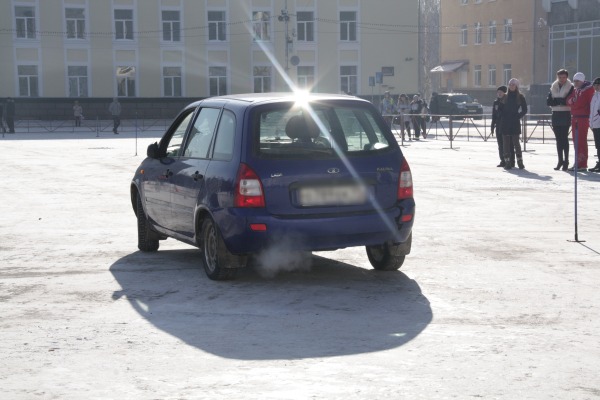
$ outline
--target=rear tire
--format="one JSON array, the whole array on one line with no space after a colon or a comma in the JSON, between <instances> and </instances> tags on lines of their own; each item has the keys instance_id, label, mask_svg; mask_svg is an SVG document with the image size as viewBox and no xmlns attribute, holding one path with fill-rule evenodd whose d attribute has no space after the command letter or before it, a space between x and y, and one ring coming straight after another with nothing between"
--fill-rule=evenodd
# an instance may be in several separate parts
<instances>
[{"instance_id":1,"label":"rear tire","mask_svg":"<svg viewBox=\"0 0 600 400\"><path fill-rule=\"evenodd\" d=\"M228 252L217 226L211 218L206 218L202 225L202 243L201 247L203 255L204 267L206 275L212 280L227 280L235 278L238 272L240 267L244 266L246 261L246 257L236 256Z\"/></svg>"},{"instance_id":2,"label":"rear tire","mask_svg":"<svg viewBox=\"0 0 600 400\"><path fill-rule=\"evenodd\" d=\"M374 269L384 271L394 271L400 269L405 259L405 255L395 255L394 248L398 246L390 245L386 244L373 246L366 246L366 251L370 262Z\"/></svg>"},{"instance_id":3,"label":"rear tire","mask_svg":"<svg viewBox=\"0 0 600 400\"><path fill-rule=\"evenodd\" d=\"M150 229L148 222L147 217L144 211L141 199L141 195L138 193L136 200L137 227L138 229L138 249L144 252L154 252L158 250L159 246L159 242L158 235Z\"/></svg>"}]
</instances>

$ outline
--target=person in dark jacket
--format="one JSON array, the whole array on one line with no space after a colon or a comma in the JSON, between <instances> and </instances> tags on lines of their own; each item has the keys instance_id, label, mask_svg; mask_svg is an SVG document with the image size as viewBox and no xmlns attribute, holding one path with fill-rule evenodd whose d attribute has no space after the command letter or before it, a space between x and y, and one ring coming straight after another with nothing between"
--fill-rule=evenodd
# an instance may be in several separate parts
<instances>
[{"instance_id":1,"label":"person in dark jacket","mask_svg":"<svg viewBox=\"0 0 600 400\"><path fill-rule=\"evenodd\" d=\"M4 134L6 131L3 118L3 106L0 102L0 129L1 129Z\"/></svg>"},{"instance_id":2,"label":"person in dark jacket","mask_svg":"<svg viewBox=\"0 0 600 400\"><path fill-rule=\"evenodd\" d=\"M415 140L419 140L421 134L426 139L426 126L425 119L422 114L425 104L421 99L419 95L414 95L413 100L410 104L410 109L411 117L413 125L414 133Z\"/></svg>"},{"instance_id":3,"label":"person in dark jacket","mask_svg":"<svg viewBox=\"0 0 600 400\"><path fill-rule=\"evenodd\" d=\"M439 100L438 93L433 91L429 106L429 110L432 115L431 118L431 122L434 123L438 122L440 120L439 113Z\"/></svg>"},{"instance_id":4,"label":"person in dark jacket","mask_svg":"<svg viewBox=\"0 0 600 400\"><path fill-rule=\"evenodd\" d=\"M569 161L569 143L568 139L569 133L569 129L571 125L571 115L570 106L567 105L567 97L573 92L574 88L572 82L568 79L569 75L568 70L562 69L557 72L557 78L552 84L547 99L547 104L552 110L552 127L556 140L558 159L558 163L555 170L561 169L567 172Z\"/></svg>"},{"instance_id":5,"label":"person in dark jacket","mask_svg":"<svg viewBox=\"0 0 600 400\"><path fill-rule=\"evenodd\" d=\"M517 162L519 169L524 169L522 154L519 138L521 131L521 120L526 114L528 110L525 98L519 91L519 81L514 78L509 81L507 94L502 99L502 110L500 116L500 127L503 138L503 142L505 165L504 169L511 170L514 166L510 159L510 146L514 145Z\"/></svg>"},{"instance_id":6,"label":"person in dark jacket","mask_svg":"<svg viewBox=\"0 0 600 400\"><path fill-rule=\"evenodd\" d=\"M503 136L500 128L500 121L502 109L502 99L506 94L508 90L506 86L502 86L498 87L497 92L497 97L493 104L492 114L491 131L492 134L496 134L500 162L496 167L505 167L506 164L504 158L503 140ZM513 165L515 161L515 156L514 147L511 143L510 152L510 160Z\"/></svg>"},{"instance_id":7,"label":"person in dark jacket","mask_svg":"<svg viewBox=\"0 0 600 400\"><path fill-rule=\"evenodd\" d=\"M15 107L14 100L10 97L7 98L6 107L6 114L5 116L8 127L10 133L15 133L14 122L15 111Z\"/></svg>"}]
</instances>

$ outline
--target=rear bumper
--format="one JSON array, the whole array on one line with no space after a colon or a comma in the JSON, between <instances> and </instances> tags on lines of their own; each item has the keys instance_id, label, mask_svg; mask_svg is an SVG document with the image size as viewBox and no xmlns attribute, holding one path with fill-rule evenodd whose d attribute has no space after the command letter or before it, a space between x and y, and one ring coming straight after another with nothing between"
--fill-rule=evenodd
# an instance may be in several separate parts
<instances>
[{"instance_id":1,"label":"rear bumper","mask_svg":"<svg viewBox=\"0 0 600 400\"><path fill-rule=\"evenodd\" d=\"M227 216L221 215L222 219L215 216L220 227L226 245L229 251L235 254L245 254L256 253L273 246L280 246L285 249L312 251L332 250L340 248L381 244L388 242L397 244L406 242L410 236L414 222L415 204L412 199L403 201L397 206L384 211L382 215L375 213L344 216L282 218L260 213L264 210L250 210L232 209ZM254 231L249 227L253 224L266 224L266 231ZM402 215L412 215L410 221L402 222ZM249 215L242 216L242 212Z\"/></svg>"}]
</instances>

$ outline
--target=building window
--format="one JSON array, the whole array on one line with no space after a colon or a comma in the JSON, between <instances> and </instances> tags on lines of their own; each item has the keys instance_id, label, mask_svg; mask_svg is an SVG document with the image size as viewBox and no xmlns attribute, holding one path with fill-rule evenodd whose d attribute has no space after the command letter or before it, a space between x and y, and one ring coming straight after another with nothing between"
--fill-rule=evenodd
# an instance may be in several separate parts
<instances>
[{"instance_id":1,"label":"building window","mask_svg":"<svg viewBox=\"0 0 600 400\"><path fill-rule=\"evenodd\" d=\"M67 70L68 76L68 87L69 97L88 97L88 81L87 66L68 66Z\"/></svg>"},{"instance_id":2,"label":"building window","mask_svg":"<svg viewBox=\"0 0 600 400\"><path fill-rule=\"evenodd\" d=\"M356 94L358 91L358 81L357 66L340 66L340 88L341 92L348 94Z\"/></svg>"},{"instance_id":3,"label":"building window","mask_svg":"<svg viewBox=\"0 0 600 400\"><path fill-rule=\"evenodd\" d=\"M357 12L345 11L340 13L340 41L357 41Z\"/></svg>"},{"instance_id":4,"label":"building window","mask_svg":"<svg viewBox=\"0 0 600 400\"><path fill-rule=\"evenodd\" d=\"M504 84L507 85L508 85L508 83L512 77L512 65L510 64L504 64L503 67L503 76Z\"/></svg>"},{"instance_id":5,"label":"building window","mask_svg":"<svg viewBox=\"0 0 600 400\"><path fill-rule=\"evenodd\" d=\"M227 77L226 75L227 71L226 67L220 66L213 66L209 68L209 92L210 96L221 96L227 94Z\"/></svg>"},{"instance_id":6,"label":"building window","mask_svg":"<svg viewBox=\"0 0 600 400\"><path fill-rule=\"evenodd\" d=\"M488 86L495 87L496 85L496 66L494 65L489 65L488 68Z\"/></svg>"},{"instance_id":7,"label":"building window","mask_svg":"<svg viewBox=\"0 0 600 400\"><path fill-rule=\"evenodd\" d=\"M182 72L181 67L163 67L163 76L164 96L169 97L182 97Z\"/></svg>"},{"instance_id":8,"label":"building window","mask_svg":"<svg viewBox=\"0 0 600 400\"><path fill-rule=\"evenodd\" d=\"M298 83L297 81L298 88L302 89L311 90L314 85L314 80L315 74L313 66L298 66L297 73L297 77Z\"/></svg>"},{"instance_id":9,"label":"building window","mask_svg":"<svg viewBox=\"0 0 600 400\"><path fill-rule=\"evenodd\" d=\"M35 65L19 65L17 68L18 73L19 91L19 96L26 97L35 97L39 96L39 88L38 67Z\"/></svg>"},{"instance_id":10,"label":"building window","mask_svg":"<svg viewBox=\"0 0 600 400\"><path fill-rule=\"evenodd\" d=\"M271 67L253 67L254 85L254 93L263 93L271 91Z\"/></svg>"},{"instance_id":11,"label":"building window","mask_svg":"<svg viewBox=\"0 0 600 400\"><path fill-rule=\"evenodd\" d=\"M554 72L561 68L565 68L570 71L600 71L600 20L586 22L565 24L552 26L550 33L550 41L551 47L550 51L551 61L550 63L552 74L549 79L554 79Z\"/></svg>"},{"instance_id":12,"label":"building window","mask_svg":"<svg viewBox=\"0 0 600 400\"><path fill-rule=\"evenodd\" d=\"M297 40L304 42L314 42L314 12L297 12Z\"/></svg>"},{"instance_id":13,"label":"building window","mask_svg":"<svg viewBox=\"0 0 600 400\"><path fill-rule=\"evenodd\" d=\"M17 6L15 7L16 27L16 34L17 38L30 39L36 39L36 30L35 11L34 7Z\"/></svg>"},{"instance_id":14,"label":"building window","mask_svg":"<svg viewBox=\"0 0 600 400\"><path fill-rule=\"evenodd\" d=\"M490 21L489 24L489 44L495 44L496 42L497 30L496 25L496 21Z\"/></svg>"},{"instance_id":15,"label":"building window","mask_svg":"<svg viewBox=\"0 0 600 400\"><path fill-rule=\"evenodd\" d=\"M468 42L468 29L466 24L463 24L461 27L460 41L460 45L462 46L466 46Z\"/></svg>"},{"instance_id":16,"label":"building window","mask_svg":"<svg viewBox=\"0 0 600 400\"><path fill-rule=\"evenodd\" d=\"M163 41L168 42L181 42L181 26L180 11L162 11L162 31Z\"/></svg>"},{"instance_id":17,"label":"building window","mask_svg":"<svg viewBox=\"0 0 600 400\"><path fill-rule=\"evenodd\" d=\"M133 66L121 66L116 69L117 95L120 97L135 97L136 93L136 68Z\"/></svg>"},{"instance_id":18,"label":"building window","mask_svg":"<svg viewBox=\"0 0 600 400\"><path fill-rule=\"evenodd\" d=\"M482 66L480 65L476 65L474 66L473 83L475 87L481 87L482 70Z\"/></svg>"},{"instance_id":19,"label":"building window","mask_svg":"<svg viewBox=\"0 0 600 400\"><path fill-rule=\"evenodd\" d=\"M133 10L117 9L114 11L115 33L115 39L120 40L134 40L133 25Z\"/></svg>"},{"instance_id":20,"label":"building window","mask_svg":"<svg viewBox=\"0 0 600 400\"><path fill-rule=\"evenodd\" d=\"M225 11L208 11L209 41L226 41L226 15Z\"/></svg>"},{"instance_id":21,"label":"building window","mask_svg":"<svg viewBox=\"0 0 600 400\"><path fill-rule=\"evenodd\" d=\"M461 5L466 5L468 4L468 0L460 0Z\"/></svg>"},{"instance_id":22,"label":"building window","mask_svg":"<svg viewBox=\"0 0 600 400\"><path fill-rule=\"evenodd\" d=\"M475 25L475 42L473 42L477 45L480 45L482 42L482 28L481 23L477 22Z\"/></svg>"},{"instance_id":23,"label":"building window","mask_svg":"<svg viewBox=\"0 0 600 400\"><path fill-rule=\"evenodd\" d=\"M66 8L65 13L67 37L69 39L85 39L85 13L83 8Z\"/></svg>"},{"instance_id":24,"label":"building window","mask_svg":"<svg viewBox=\"0 0 600 400\"><path fill-rule=\"evenodd\" d=\"M253 14L253 23L254 41L270 41L270 33L271 13L267 11L254 11Z\"/></svg>"},{"instance_id":25,"label":"building window","mask_svg":"<svg viewBox=\"0 0 600 400\"><path fill-rule=\"evenodd\" d=\"M504 42L512 42L512 19L505 19L504 22Z\"/></svg>"}]
</instances>

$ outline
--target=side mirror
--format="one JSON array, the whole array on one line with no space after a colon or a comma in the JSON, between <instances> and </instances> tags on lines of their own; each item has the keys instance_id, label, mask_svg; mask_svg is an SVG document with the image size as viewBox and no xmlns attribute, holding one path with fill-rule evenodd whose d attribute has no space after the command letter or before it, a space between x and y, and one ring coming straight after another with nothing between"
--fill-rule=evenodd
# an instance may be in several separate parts
<instances>
[{"instance_id":1,"label":"side mirror","mask_svg":"<svg viewBox=\"0 0 600 400\"><path fill-rule=\"evenodd\" d=\"M148 158L157 159L159 158L159 147L157 143L156 142L154 143L149 145L147 149L147 156Z\"/></svg>"}]
</instances>

